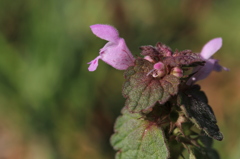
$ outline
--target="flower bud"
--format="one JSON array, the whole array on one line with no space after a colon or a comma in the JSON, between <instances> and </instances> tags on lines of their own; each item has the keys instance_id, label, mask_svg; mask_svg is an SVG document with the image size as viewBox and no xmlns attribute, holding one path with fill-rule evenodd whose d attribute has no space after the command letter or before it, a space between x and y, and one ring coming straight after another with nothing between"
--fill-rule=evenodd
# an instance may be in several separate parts
<instances>
[{"instance_id":1,"label":"flower bud","mask_svg":"<svg viewBox=\"0 0 240 159\"><path fill-rule=\"evenodd\" d=\"M154 70L155 70L152 75L154 77L161 77L165 75L165 65L161 62L157 62L159 63L154 64Z\"/></svg>"},{"instance_id":2,"label":"flower bud","mask_svg":"<svg viewBox=\"0 0 240 159\"><path fill-rule=\"evenodd\" d=\"M173 68L171 73L175 76L181 78L183 75L183 70L178 67L175 67Z\"/></svg>"},{"instance_id":3,"label":"flower bud","mask_svg":"<svg viewBox=\"0 0 240 159\"><path fill-rule=\"evenodd\" d=\"M149 56L145 56L144 59L150 62L154 62L154 60Z\"/></svg>"}]
</instances>

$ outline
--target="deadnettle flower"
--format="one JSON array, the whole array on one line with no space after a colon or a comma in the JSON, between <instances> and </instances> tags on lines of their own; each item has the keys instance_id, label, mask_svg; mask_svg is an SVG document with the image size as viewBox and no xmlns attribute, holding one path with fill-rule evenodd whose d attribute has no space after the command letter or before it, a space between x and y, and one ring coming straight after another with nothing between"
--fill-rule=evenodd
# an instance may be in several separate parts
<instances>
[{"instance_id":1,"label":"deadnettle flower","mask_svg":"<svg viewBox=\"0 0 240 159\"><path fill-rule=\"evenodd\" d=\"M195 82L206 78L212 71L216 71L218 72L223 70L228 71L229 69L220 65L219 66L218 60L211 58L211 56L215 53L221 48L222 44L222 38L216 38L209 41L209 42L204 45L200 54L203 59L205 62L204 66L197 66L194 70L193 72L197 72L187 81L188 86L189 85Z\"/></svg>"},{"instance_id":2,"label":"deadnettle flower","mask_svg":"<svg viewBox=\"0 0 240 159\"><path fill-rule=\"evenodd\" d=\"M147 76L151 74L153 74L151 75L155 78L156 77L161 77L165 75L165 67L163 63L161 62L157 62L159 63L155 63L152 70L151 71L147 73Z\"/></svg>"},{"instance_id":3,"label":"deadnettle flower","mask_svg":"<svg viewBox=\"0 0 240 159\"><path fill-rule=\"evenodd\" d=\"M133 56L129 50L126 44L124 39L119 37L119 34L117 30L113 27L109 25L97 24L91 26L90 27L92 31L96 36L100 38L108 41L103 48L101 48L99 54L96 58L87 64L91 64L88 68L89 71L95 71L98 66L98 60L100 59L102 60L113 67L119 70L126 70L128 67L133 65L135 60Z\"/></svg>"}]
</instances>

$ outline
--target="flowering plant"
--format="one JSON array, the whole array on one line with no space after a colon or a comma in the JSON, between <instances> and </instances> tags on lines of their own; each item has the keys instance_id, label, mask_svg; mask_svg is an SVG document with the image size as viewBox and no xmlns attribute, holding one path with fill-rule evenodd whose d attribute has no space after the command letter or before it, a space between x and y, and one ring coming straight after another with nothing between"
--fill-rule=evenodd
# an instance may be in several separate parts
<instances>
[{"instance_id":1,"label":"flowering plant","mask_svg":"<svg viewBox=\"0 0 240 159\"><path fill-rule=\"evenodd\" d=\"M160 159L177 158L183 155L184 150L187 150L189 158L219 158L217 151L212 148L212 139L222 140L223 136L218 127L216 119L212 110L208 103L207 97L196 82L205 78L209 75L211 71L229 70L219 65L217 60L210 57L222 47L222 38L216 38L210 41L205 45L200 53L194 53L190 50L178 51L173 52L169 47L161 43L157 43L156 46L144 46L140 47L142 57L134 58L127 46L123 38L120 38L117 30L113 27L108 25L97 24L90 27L93 33L97 36L109 42L100 50L100 55L90 62L89 71L95 71L98 65L98 60L100 59L118 70L125 70L124 76L126 80L123 86L123 95L126 99L126 103L121 112L122 114L116 121L114 129L115 133L111 136L111 143L115 150L117 150L116 158L129 159L137 159L156 158Z\"/></svg>"}]
</instances>

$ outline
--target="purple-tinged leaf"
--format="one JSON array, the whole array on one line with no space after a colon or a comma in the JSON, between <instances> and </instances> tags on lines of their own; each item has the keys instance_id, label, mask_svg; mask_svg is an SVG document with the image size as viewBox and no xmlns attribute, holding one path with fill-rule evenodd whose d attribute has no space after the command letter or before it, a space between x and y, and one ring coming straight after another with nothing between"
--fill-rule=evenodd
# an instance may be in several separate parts
<instances>
[{"instance_id":1,"label":"purple-tinged leaf","mask_svg":"<svg viewBox=\"0 0 240 159\"><path fill-rule=\"evenodd\" d=\"M148 46L141 46L140 49L142 50L141 53L143 56L151 56L152 57L161 55L156 49L156 48L150 45L146 45Z\"/></svg>"},{"instance_id":2,"label":"purple-tinged leaf","mask_svg":"<svg viewBox=\"0 0 240 159\"><path fill-rule=\"evenodd\" d=\"M165 75L164 77L160 78L155 78L150 75L148 75L148 73L153 67L153 63L143 59L137 59L135 63L135 66L128 68L128 69L125 73L126 82L124 83L123 90L123 94L127 99L125 106L131 111L134 112L138 112L142 111L142 112L146 113L150 112L155 103L158 102L161 104L163 104L172 96L176 95L178 91L178 86L180 82L180 81L176 76L169 74L171 75Z\"/></svg>"},{"instance_id":3,"label":"purple-tinged leaf","mask_svg":"<svg viewBox=\"0 0 240 159\"><path fill-rule=\"evenodd\" d=\"M201 58L200 54L196 53L193 53L189 50L184 50L186 51L176 52L172 55L174 56L170 56L163 59L163 63L166 65L169 65L170 67L183 66L189 66L193 64L203 64L204 62L205 61Z\"/></svg>"}]
</instances>

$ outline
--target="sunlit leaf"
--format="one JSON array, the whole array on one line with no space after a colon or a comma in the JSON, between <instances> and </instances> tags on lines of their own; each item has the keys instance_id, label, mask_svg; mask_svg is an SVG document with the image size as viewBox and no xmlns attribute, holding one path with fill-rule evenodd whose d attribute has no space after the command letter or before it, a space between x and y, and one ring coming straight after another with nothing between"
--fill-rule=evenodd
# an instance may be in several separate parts
<instances>
[{"instance_id":1,"label":"sunlit leaf","mask_svg":"<svg viewBox=\"0 0 240 159\"><path fill-rule=\"evenodd\" d=\"M140 114L136 113L129 113L127 109L123 110L123 115L118 118L115 124L115 132L111 138L111 144L113 145L114 149L118 151L116 155L116 159L167 159L169 156L168 148L166 144L164 134L162 130L156 123L145 120Z\"/></svg>"}]
</instances>

